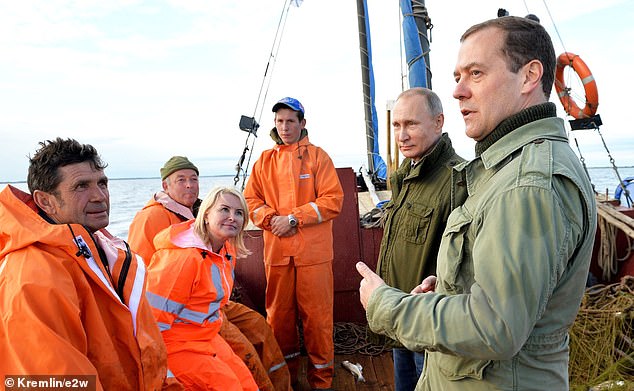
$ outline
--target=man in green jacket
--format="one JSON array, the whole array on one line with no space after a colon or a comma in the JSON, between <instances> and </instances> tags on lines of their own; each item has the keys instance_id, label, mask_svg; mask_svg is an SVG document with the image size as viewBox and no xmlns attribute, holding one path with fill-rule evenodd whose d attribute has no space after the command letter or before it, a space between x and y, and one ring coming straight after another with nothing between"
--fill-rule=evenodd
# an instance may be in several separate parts
<instances>
[{"instance_id":1,"label":"man in green jacket","mask_svg":"<svg viewBox=\"0 0 634 391\"><path fill-rule=\"evenodd\" d=\"M392 111L392 123L396 141L405 159L397 171L390 176L392 196L386 207L384 230L377 267L377 272L388 285L410 293L425 277L436 274L436 259L443 231L450 213L451 177L452 167L464 160L455 153L448 135L442 132L444 117L441 101L433 91L425 88L412 88L400 94ZM422 371L425 353L408 351L399 344L393 350L395 391L413 391Z\"/></svg>"},{"instance_id":2,"label":"man in green jacket","mask_svg":"<svg viewBox=\"0 0 634 391\"><path fill-rule=\"evenodd\" d=\"M373 330L394 338L413 351L427 350L425 369L416 387L421 390L568 390L568 329L574 321L584 291L596 227L596 208L592 188L580 163L568 143L562 120L556 117L556 107L548 101L554 78L555 54L550 37L540 24L524 18L502 17L473 26L464 33L454 74L457 85L454 92L465 121L467 135L477 141L475 160L455 167L452 182L452 201L456 207L450 215L440 247L435 285L427 278L412 296L390 287L360 262L357 267L363 278L360 289L362 304L366 307L369 324Z\"/></svg>"}]
</instances>

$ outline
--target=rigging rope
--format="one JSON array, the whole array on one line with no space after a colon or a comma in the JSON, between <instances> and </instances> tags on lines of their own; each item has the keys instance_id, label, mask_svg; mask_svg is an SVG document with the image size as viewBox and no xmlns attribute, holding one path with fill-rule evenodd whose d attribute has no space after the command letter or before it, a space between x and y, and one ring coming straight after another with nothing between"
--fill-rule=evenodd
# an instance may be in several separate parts
<instances>
[{"instance_id":1,"label":"rigging rope","mask_svg":"<svg viewBox=\"0 0 634 391\"><path fill-rule=\"evenodd\" d=\"M597 256L597 262L602 271L602 278L604 281L608 281L618 273L618 267L616 241L617 229L614 225L610 224L604 217L599 214L598 217L598 228L601 233L601 240Z\"/></svg>"},{"instance_id":2,"label":"rigging rope","mask_svg":"<svg viewBox=\"0 0 634 391\"><path fill-rule=\"evenodd\" d=\"M377 345L371 342L368 337L368 326L354 323L343 323L338 322L334 324L334 340L335 354L340 354L344 355L349 354L360 354L374 356L379 355L384 352L392 349L383 345Z\"/></svg>"},{"instance_id":3,"label":"rigging rope","mask_svg":"<svg viewBox=\"0 0 634 391\"><path fill-rule=\"evenodd\" d=\"M599 135L601 139L603 145L608 155L610 163L615 174L617 176L618 182L623 189L625 189L625 184L621 177L617 167L613 158L609 150L601 133L598 125L593 124L595 129ZM544 7L545 7L560 42L564 51L567 52L565 45L557 27L557 26L548 6L546 0L543 0ZM585 163L585 161L582 155L578 143L575 137L575 143L577 143L577 149L579 153L580 159L583 165L585 171L590 179ZM524 4L528 12L528 7L525 0L524 0ZM628 201L628 206L630 206L630 200L626 200ZM594 184L592 184L592 185L594 189Z\"/></svg>"},{"instance_id":4,"label":"rigging rope","mask_svg":"<svg viewBox=\"0 0 634 391\"><path fill-rule=\"evenodd\" d=\"M568 52L567 51L564 44L553 17L546 2L546 0L543 0L544 5L548 14L550 18L556 33L558 37L564 51L564 52Z\"/></svg>"},{"instance_id":5,"label":"rigging rope","mask_svg":"<svg viewBox=\"0 0 634 391\"><path fill-rule=\"evenodd\" d=\"M580 160L583 168L588 180L591 181L591 178L588 171L587 167L585 163L585 159L582 154L576 137L574 139L579 155ZM596 190L594 184L591 183L592 187L596 194Z\"/></svg>"},{"instance_id":6,"label":"rigging rope","mask_svg":"<svg viewBox=\"0 0 634 391\"><path fill-rule=\"evenodd\" d=\"M601 139L603 145L608 155L610 162L619 182L623 189L625 189L626 185L622 179L619 172L614 160L608 148L600 131L598 125L595 129L599 135Z\"/></svg>"},{"instance_id":7,"label":"rigging rope","mask_svg":"<svg viewBox=\"0 0 634 391\"><path fill-rule=\"evenodd\" d=\"M257 113L258 121L261 117L265 101L268 93L272 78L272 73L276 63L277 57L281 44L290 6L292 0L285 0L285 4L278 24L273 44L269 56L269 60L266 66L262 82L256 103L256 106L254 112L254 118L259 107L259 113ZM263 90L265 95L261 101ZM270 67L271 72L270 77L268 73ZM266 81L266 89L263 89Z\"/></svg>"},{"instance_id":8,"label":"rigging rope","mask_svg":"<svg viewBox=\"0 0 634 391\"><path fill-rule=\"evenodd\" d=\"M287 19L290 6L293 0L284 0L284 5L281 13L276 32L263 77L253 114L253 118L257 118L257 123L259 123L261 118L264 106L268 93L272 79L273 70L276 63L278 53L280 48ZM252 156L255 139L258 136L252 132L248 132L243 153L236 166L236 175L234 178L234 187L239 182L241 173L243 178L241 190L244 190L248 169ZM247 151L249 151L246 167L243 168L244 157ZM254 136L249 148L249 139Z\"/></svg>"},{"instance_id":9,"label":"rigging rope","mask_svg":"<svg viewBox=\"0 0 634 391\"><path fill-rule=\"evenodd\" d=\"M374 208L366 213L360 218L360 223L362 228L368 228L381 227L383 223L384 213L384 208Z\"/></svg>"},{"instance_id":10,"label":"rigging rope","mask_svg":"<svg viewBox=\"0 0 634 391\"><path fill-rule=\"evenodd\" d=\"M405 91L406 87L405 85L405 81L407 77L406 73L406 69L404 57L404 49L402 44L399 45L400 54L401 76L401 91ZM403 24L403 20L404 18L399 8L398 12L399 12L399 42L403 42L404 38L402 28L400 28Z\"/></svg>"}]
</instances>

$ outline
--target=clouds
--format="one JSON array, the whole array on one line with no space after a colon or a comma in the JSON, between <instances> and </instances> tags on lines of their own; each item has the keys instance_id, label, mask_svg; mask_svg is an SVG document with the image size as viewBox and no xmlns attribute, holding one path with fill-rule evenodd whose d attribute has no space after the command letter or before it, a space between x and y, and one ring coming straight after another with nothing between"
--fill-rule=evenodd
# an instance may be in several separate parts
<instances>
[{"instance_id":1,"label":"clouds","mask_svg":"<svg viewBox=\"0 0 634 391\"><path fill-rule=\"evenodd\" d=\"M16 2L0 1L0 49L4 55L0 67L0 129L4 164L0 168L0 181L23 180L28 162L24 156L34 152L38 141L59 136L70 137L94 144L110 164L108 172L111 177L157 175L156 170L170 156L181 153L204 163L204 174L233 173L233 166L243 149L246 135L237 126L241 114L253 115L280 16L282 1L243 0L239 2L191 0L155 1L128 0L98 1L29 0ZM301 99L305 106L311 140L328 151L338 165L350 165L355 169L365 162L365 140L355 3L350 1L305 0L300 8L291 7L267 94L260 119L260 135L255 144L253 160L271 144L267 134L274 121L269 107L280 97L290 95ZM548 3L567 50L581 54L598 81L604 135L609 143L618 142L613 151L618 164L634 164L627 118L628 104L620 93L631 81L620 76L632 60L630 50L623 50L633 37L634 31L625 21L632 19L634 6L624 1L565 1ZM464 136L464 127L452 95L453 69L460 35L469 25L494 16L499 3L491 1L462 3L427 1L433 24L431 51L432 82L446 109L446 126L461 154L471 158L474 143ZM369 0L381 147L385 154L385 104L402 90L399 12L395 2ZM563 50L541 1L526 1L530 12L538 14L552 35L559 54ZM528 12L521 1L504 3L511 14L523 15ZM588 147L601 146L594 136Z\"/></svg>"}]
</instances>

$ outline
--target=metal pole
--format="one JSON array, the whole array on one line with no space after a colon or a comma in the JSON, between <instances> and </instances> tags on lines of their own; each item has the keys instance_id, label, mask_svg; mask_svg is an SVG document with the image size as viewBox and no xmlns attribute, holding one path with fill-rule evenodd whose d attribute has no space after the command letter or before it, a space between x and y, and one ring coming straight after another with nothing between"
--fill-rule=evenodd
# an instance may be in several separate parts
<instances>
[{"instance_id":1,"label":"metal pole","mask_svg":"<svg viewBox=\"0 0 634 391\"><path fill-rule=\"evenodd\" d=\"M361 68L363 88L364 105L365 119L366 137L368 164L368 170L373 173L375 169L373 156L374 144L374 136L371 104L370 77L369 73L370 71L368 55L366 24L366 7L365 0L357 0L358 21L358 25L360 49Z\"/></svg>"}]
</instances>

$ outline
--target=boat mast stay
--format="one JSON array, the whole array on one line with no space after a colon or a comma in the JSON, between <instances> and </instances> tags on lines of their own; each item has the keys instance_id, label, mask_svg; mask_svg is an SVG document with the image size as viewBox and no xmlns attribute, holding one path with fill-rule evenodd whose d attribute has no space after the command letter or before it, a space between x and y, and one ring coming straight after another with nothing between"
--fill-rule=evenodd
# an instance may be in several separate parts
<instances>
[{"instance_id":1,"label":"boat mast stay","mask_svg":"<svg viewBox=\"0 0 634 391\"><path fill-rule=\"evenodd\" d=\"M374 74L372 64L372 55L367 0L357 0L358 22L362 80L363 88L367 152L368 160L368 170L373 179L378 179L385 180L387 175L387 168L385 163L379 153L378 130L378 118L375 103L375 89Z\"/></svg>"},{"instance_id":2,"label":"boat mast stay","mask_svg":"<svg viewBox=\"0 0 634 391\"><path fill-rule=\"evenodd\" d=\"M279 51L288 14L291 5L299 7L303 0L284 0L284 4L268 60L258 95L253 114L251 117L242 115L239 124L239 128L248 133L242 154L236 165L236 174L234 178L234 185L236 187L242 175L242 181L241 190L244 190L246 182L247 173L251 158L259 124L262 114L264 105L272 79L273 71L276 63L277 55ZM248 151L247 165L243 166Z\"/></svg>"},{"instance_id":3,"label":"boat mast stay","mask_svg":"<svg viewBox=\"0 0 634 391\"><path fill-rule=\"evenodd\" d=\"M619 184L625 193L625 198L628 208L633 205L632 198L613 158L608 148L600 129L602 122L600 115L596 113L598 105L598 95L594 78L587 67L578 57L567 51L563 40L548 6L545 0L544 5L560 42L565 52L558 58L558 68L562 66L569 72L565 77L562 70L558 70L555 82L555 89L557 90L560 100L565 112L575 119L569 120L570 127L572 132L579 130L595 130L599 136L606 152L613 170L618 180ZM571 80L574 76L575 72L579 73L582 68L588 73L581 81L584 87L586 93L581 100L585 101L586 107L581 113L579 109L574 113L572 112L573 108L578 107L572 97L573 92L569 82L565 82L564 78ZM579 144L575 135L574 139L580 159L586 172L586 175L590 178ZM587 93L588 85L594 84L592 98ZM559 64L562 58L566 59L565 65ZM582 66L575 69L575 60ZM526 18L536 18L533 14L529 14Z\"/></svg>"}]
</instances>

